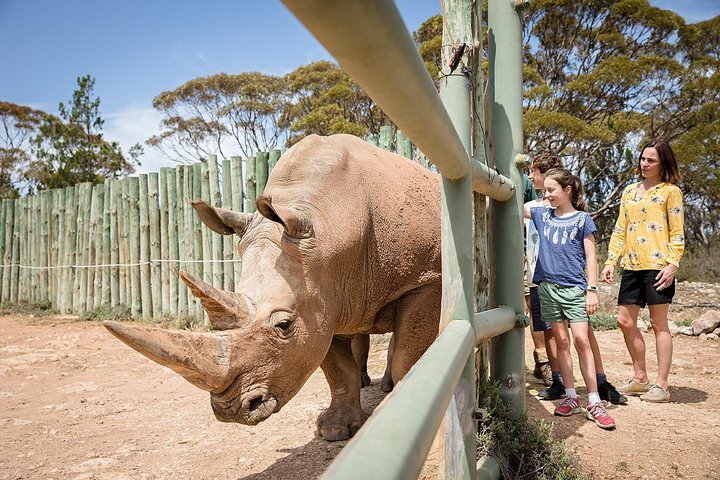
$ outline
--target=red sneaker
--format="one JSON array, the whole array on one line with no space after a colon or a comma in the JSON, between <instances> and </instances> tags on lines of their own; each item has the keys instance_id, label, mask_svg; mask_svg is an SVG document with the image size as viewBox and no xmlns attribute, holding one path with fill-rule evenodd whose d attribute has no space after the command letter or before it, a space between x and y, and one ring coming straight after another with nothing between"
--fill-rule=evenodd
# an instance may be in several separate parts
<instances>
[{"instance_id":1,"label":"red sneaker","mask_svg":"<svg viewBox=\"0 0 720 480\"><path fill-rule=\"evenodd\" d=\"M563 395L561 404L556 407L554 411L555 415L564 416L568 416L582 412L578 402L578 398L572 398L566 395Z\"/></svg>"},{"instance_id":2,"label":"red sneaker","mask_svg":"<svg viewBox=\"0 0 720 480\"><path fill-rule=\"evenodd\" d=\"M588 419L593 421L601 428L606 429L610 429L615 428L616 424L613 418L609 415L602 402L600 402L593 404L588 404L586 411L586 415Z\"/></svg>"}]
</instances>

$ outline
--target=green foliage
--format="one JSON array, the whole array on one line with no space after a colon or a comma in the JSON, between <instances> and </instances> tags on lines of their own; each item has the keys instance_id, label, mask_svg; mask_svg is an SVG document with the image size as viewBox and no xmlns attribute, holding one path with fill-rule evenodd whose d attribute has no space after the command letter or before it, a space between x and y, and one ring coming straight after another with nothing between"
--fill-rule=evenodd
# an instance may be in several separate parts
<instances>
[{"instance_id":1,"label":"green foliage","mask_svg":"<svg viewBox=\"0 0 720 480\"><path fill-rule=\"evenodd\" d=\"M130 149L130 161L125 158L118 143L105 141L102 134L103 120L100 115L100 98L93 98L94 79L87 75L77 79L78 88L74 93L70 105L59 104L60 118L48 115L44 116L43 120L33 141L35 159L31 162L25 174L25 179L37 190L63 187L83 182L101 183L105 178L117 178L132 173L137 162L137 158L142 152L141 146L137 145Z\"/></svg>"},{"instance_id":2,"label":"green foliage","mask_svg":"<svg viewBox=\"0 0 720 480\"><path fill-rule=\"evenodd\" d=\"M174 90L161 93L153 101L153 107L165 116L162 122L163 132L149 139L147 143L172 158L190 162L194 162L211 154L218 154L223 158L227 157L223 150L224 140L230 140L246 157L258 151L267 151L277 146L283 130L279 125L279 120L289 101L285 78L254 72L245 72L235 75L223 73L191 80Z\"/></svg>"},{"instance_id":3,"label":"green foliage","mask_svg":"<svg viewBox=\"0 0 720 480\"><path fill-rule=\"evenodd\" d=\"M293 100L283 114L280 124L289 130L287 145L290 146L309 134L328 135L342 133L363 136L368 132L377 132L381 126L387 122L387 118L354 81L336 64L326 61L319 61L300 67L285 77L287 84L289 95Z\"/></svg>"},{"instance_id":4,"label":"green foliage","mask_svg":"<svg viewBox=\"0 0 720 480\"><path fill-rule=\"evenodd\" d=\"M604 2L579 2L568 0L539 0L530 4L524 24L525 58L525 130L528 149L532 151L551 149L564 156L567 165L583 177L601 240L609 238L623 188L633 180L639 145L651 138L666 138L674 145L685 180L681 186L686 196L686 224L694 240L707 244L709 236L716 235L720 220L720 184L718 158L720 147L720 65L718 57L720 50L720 17L688 26L676 13L651 6L647 0L611 0Z\"/></svg>"},{"instance_id":5,"label":"green foliage","mask_svg":"<svg viewBox=\"0 0 720 480\"><path fill-rule=\"evenodd\" d=\"M18 185L21 180L21 174L27 167L31 159L29 152L32 138L36 133L39 125L47 114L41 111L9 102L0 101L0 199L7 198L17 198L21 192Z\"/></svg>"},{"instance_id":6,"label":"green foliage","mask_svg":"<svg viewBox=\"0 0 720 480\"><path fill-rule=\"evenodd\" d=\"M15 304L7 303L0 305L0 315L6 315L19 314L39 317L42 316L52 315L58 313L52 307L49 301L44 301L31 303L24 301Z\"/></svg>"},{"instance_id":7,"label":"green foliage","mask_svg":"<svg viewBox=\"0 0 720 480\"><path fill-rule=\"evenodd\" d=\"M720 283L720 257L717 252L720 247L720 238L716 236L709 241L708 245L698 243L693 245L686 252L683 257L680 264L680 268L676 276L678 281L704 282L716 283Z\"/></svg>"},{"instance_id":8,"label":"green foliage","mask_svg":"<svg viewBox=\"0 0 720 480\"><path fill-rule=\"evenodd\" d=\"M128 306L120 305L114 307L106 304L95 307L91 312L85 312L81 317L82 320L88 321L92 320L93 321L128 321L132 320L131 310Z\"/></svg>"},{"instance_id":9,"label":"green foliage","mask_svg":"<svg viewBox=\"0 0 720 480\"><path fill-rule=\"evenodd\" d=\"M606 312L598 312L595 314L590 316L590 320L593 331L599 331L614 330L619 328L617 320L617 315L612 313Z\"/></svg>"},{"instance_id":10,"label":"green foliage","mask_svg":"<svg viewBox=\"0 0 720 480\"><path fill-rule=\"evenodd\" d=\"M413 38L418 47L419 52L423 60L428 71L433 79L437 78L438 73L441 68L442 59L441 57L443 26L443 17L440 15L435 15L421 24L417 31L413 32Z\"/></svg>"},{"instance_id":11,"label":"green foliage","mask_svg":"<svg viewBox=\"0 0 720 480\"><path fill-rule=\"evenodd\" d=\"M490 456L496 459L500 467L502 478L523 479L582 479L576 460L567 453L564 442L555 440L552 433L552 425L542 421L530 424L526 414L516 415L509 406L504 403L500 396L500 388L498 382L480 381L479 390L480 406L488 411L479 426L478 441L478 457Z\"/></svg>"}]
</instances>

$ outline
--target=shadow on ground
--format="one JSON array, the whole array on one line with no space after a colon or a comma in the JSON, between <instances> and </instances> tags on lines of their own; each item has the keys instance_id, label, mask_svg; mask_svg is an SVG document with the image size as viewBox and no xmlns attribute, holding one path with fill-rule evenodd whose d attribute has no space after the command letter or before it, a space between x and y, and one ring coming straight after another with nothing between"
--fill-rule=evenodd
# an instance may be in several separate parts
<instances>
[{"instance_id":1,"label":"shadow on ground","mask_svg":"<svg viewBox=\"0 0 720 480\"><path fill-rule=\"evenodd\" d=\"M286 479L301 480L309 480L318 478L326 469L347 443L347 441L337 442L328 442L318 437L316 432L316 437L301 447L279 450L287 455L259 473L243 477L242 480L282 480ZM368 417L387 395L380 388L382 377L372 379L372 384L361 391L361 404Z\"/></svg>"}]
</instances>

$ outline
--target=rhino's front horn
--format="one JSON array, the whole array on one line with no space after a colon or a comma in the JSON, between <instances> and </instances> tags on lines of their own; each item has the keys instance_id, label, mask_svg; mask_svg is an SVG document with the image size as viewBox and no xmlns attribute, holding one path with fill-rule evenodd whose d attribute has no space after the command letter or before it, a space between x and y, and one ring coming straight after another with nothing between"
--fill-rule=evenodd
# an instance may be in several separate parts
<instances>
[{"instance_id":1,"label":"rhino's front horn","mask_svg":"<svg viewBox=\"0 0 720 480\"><path fill-rule=\"evenodd\" d=\"M243 295L239 293L228 292L217 288L197 278L186 272L180 271L180 277L188 286L195 297L199 298L208 314L208 318L214 329L219 330L227 330L240 327L249 320L252 307L252 303Z\"/></svg>"},{"instance_id":2,"label":"rhino's front horn","mask_svg":"<svg viewBox=\"0 0 720 480\"><path fill-rule=\"evenodd\" d=\"M154 361L171 369L199 388L216 393L223 391L233 380L229 374L229 347L226 342L225 334L199 333L167 330L155 328L131 326L111 321L106 321L102 324L115 336L129 346Z\"/></svg>"}]
</instances>

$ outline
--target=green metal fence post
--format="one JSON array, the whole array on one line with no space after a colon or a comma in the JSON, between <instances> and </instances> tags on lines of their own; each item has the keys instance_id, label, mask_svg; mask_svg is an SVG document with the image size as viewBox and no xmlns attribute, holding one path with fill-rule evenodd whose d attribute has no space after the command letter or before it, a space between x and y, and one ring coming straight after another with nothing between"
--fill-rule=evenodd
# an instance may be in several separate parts
<instances>
[{"instance_id":1,"label":"green metal fence post","mask_svg":"<svg viewBox=\"0 0 720 480\"><path fill-rule=\"evenodd\" d=\"M492 133L496 166L500 173L510 178L515 185L522 185L521 175L514 163L514 157L523 150L522 98L522 47L520 18L509 0L491 0L489 4L488 24L489 70L489 87L492 97ZM509 305L518 313L524 310L523 289L523 263L522 192L517 188L514 198L506 202L491 201L492 233L491 262L495 305ZM502 386L501 395L505 402L513 405L517 414L525 412L524 353L524 329L518 327L493 340L491 374Z\"/></svg>"}]
</instances>

